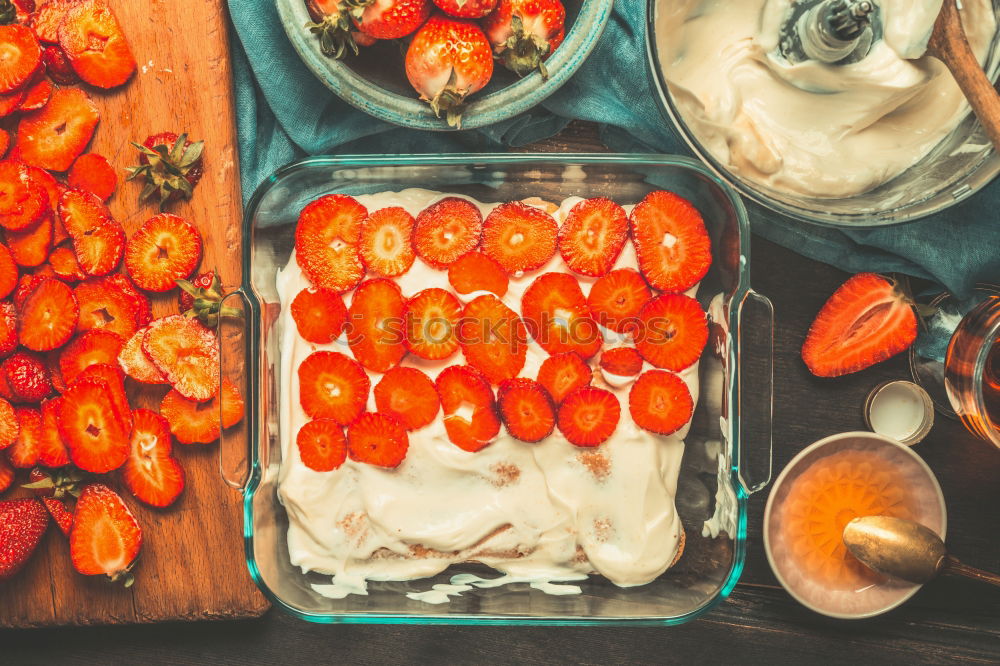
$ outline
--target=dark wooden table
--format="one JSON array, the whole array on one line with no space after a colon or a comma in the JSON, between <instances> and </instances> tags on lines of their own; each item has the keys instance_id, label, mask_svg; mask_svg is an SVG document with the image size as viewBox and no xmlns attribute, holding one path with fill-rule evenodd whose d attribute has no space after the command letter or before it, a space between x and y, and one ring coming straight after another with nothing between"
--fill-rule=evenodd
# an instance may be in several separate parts
<instances>
[{"instance_id":1,"label":"dark wooden table","mask_svg":"<svg viewBox=\"0 0 1000 666\"><path fill-rule=\"evenodd\" d=\"M953 579L933 581L901 608L875 620L852 622L828 620L799 606L777 584L764 557L761 534L766 489L750 501L749 556L744 576L729 599L700 620L674 628L564 628L320 626L297 621L275 610L254 621L12 631L0 632L0 664L69 663L374 663L426 661L512 663L570 662L577 663L663 662L672 663L790 663L938 662L957 659L990 663L1000 663L1000 590ZM882 380L909 377L905 355L849 377L821 381L807 373L798 352L810 321L829 294L847 277L844 273L756 237L752 245L752 281L755 288L771 298L776 308L774 460L776 473L804 446L828 434L863 428L861 404L868 391ZM1000 572L1000 451L970 435L955 421L939 418L930 436L915 449L934 470L945 493L949 515L949 545L953 553L969 564ZM600 150L592 128L574 125L558 139L534 147L541 150Z\"/></svg>"}]
</instances>

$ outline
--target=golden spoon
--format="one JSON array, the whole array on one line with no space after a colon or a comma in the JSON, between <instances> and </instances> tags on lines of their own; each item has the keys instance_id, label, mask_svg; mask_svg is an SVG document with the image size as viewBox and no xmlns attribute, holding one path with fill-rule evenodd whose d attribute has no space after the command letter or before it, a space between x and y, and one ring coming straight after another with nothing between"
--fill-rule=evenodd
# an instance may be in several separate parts
<instances>
[{"instance_id":1,"label":"golden spoon","mask_svg":"<svg viewBox=\"0 0 1000 666\"><path fill-rule=\"evenodd\" d=\"M917 584L925 583L942 573L958 574L1000 587L1000 575L980 570L962 563L947 553L944 542L931 529L912 521L885 516L869 516L852 519L844 528L843 539L849 551L860 561L875 571Z\"/></svg>"}]
</instances>

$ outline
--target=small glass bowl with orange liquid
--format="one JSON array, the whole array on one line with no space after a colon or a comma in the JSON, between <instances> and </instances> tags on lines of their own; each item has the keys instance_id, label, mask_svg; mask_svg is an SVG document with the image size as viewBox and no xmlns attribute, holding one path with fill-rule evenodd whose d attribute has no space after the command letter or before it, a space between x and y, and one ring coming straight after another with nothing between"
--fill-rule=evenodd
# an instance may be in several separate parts
<instances>
[{"instance_id":1,"label":"small glass bowl with orange liquid","mask_svg":"<svg viewBox=\"0 0 1000 666\"><path fill-rule=\"evenodd\" d=\"M825 438L802 450L780 474L765 505L764 540L767 558L778 581L798 602L819 613L841 619L861 619L884 613L909 599L921 587L877 574L854 558L847 550L842 537L844 526L856 516L885 515L917 521L944 538L946 531L946 508L940 486L926 463L908 447L885 436L870 432L848 432Z\"/></svg>"}]
</instances>

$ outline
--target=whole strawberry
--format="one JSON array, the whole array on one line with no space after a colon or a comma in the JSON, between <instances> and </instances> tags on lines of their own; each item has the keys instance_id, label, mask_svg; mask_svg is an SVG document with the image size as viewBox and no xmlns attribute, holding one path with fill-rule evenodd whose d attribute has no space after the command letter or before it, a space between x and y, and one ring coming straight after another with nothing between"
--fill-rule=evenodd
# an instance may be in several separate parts
<instances>
[{"instance_id":1,"label":"whole strawberry","mask_svg":"<svg viewBox=\"0 0 1000 666\"><path fill-rule=\"evenodd\" d=\"M223 307L222 302L225 295L222 289L221 283L214 271L208 271L199 275L192 281L180 279L175 281L180 291L178 297L180 312L192 318L196 318L203 324L213 330L218 325L219 317L242 318L242 313L239 309L232 307Z\"/></svg>"},{"instance_id":2,"label":"whole strawberry","mask_svg":"<svg viewBox=\"0 0 1000 666\"><path fill-rule=\"evenodd\" d=\"M132 143L140 152L139 165L128 168L129 174L126 180L140 180L145 182L139 197L141 203L156 195L161 208L168 203L182 197L186 199L190 198L203 173L202 154L204 145L203 141L193 142L188 140L187 134L178 135L172 132L162 132L147 137L142 144Z\"/></svg>"},{"instance_id":3,"label":"whole strawberry","mask_svg":"<svg viewBox=\"0 0 1000 666\"><path fill-rule=\"evenodd\" d=\"M482 89L489 81L493 72L493 61L489 43L480 27L472 21L451 18L439 14L431 17L424 26L417 31L407 51L405 62L407 78L422 99L428 102L437 117L445 116L450 126L461 127L461 117L468 96Z\"/></svg>"},{"instance_id":4,"label":"whole strawberry","mask_svg":"<svg viewBox=\"0 0 1000 666\"><path fill-rule=\"evenodd\" d=\"M37 403L52 393L52 386L46 365L37 355L26 352L17 352L5 360L0 366L0 370L3 374L12 392L15 401L27 403Z\"/></svg>"},{"instance_id":5,"label":"whole strawberry","mask_svg":"<svg viewBox=\"0 0 1000 666\"><path fill-rule=\"evenodd\" d=\"M392 39L404 37L416 31L427 19L430 14L432 6L430 0L362 0L350 10L355 24L361 33L375 39Z\"/></svg>"},{"instance_id":6,"label":"whole strawberry","mask_svg":"<svg viewBox=\"0 0 1000 666\"><path fill-rule=\"evenodd\" d=\"M484 17L492 11L497 4L497 0L433 0L435 5L447 15L459 18L467 18L476 19Z\"/></svg>"},{"instance_id":7,"label":"whole strawberry","mask_svg":"<svg viewBox=\"0 0 1000 666\"><path fill-rule=\"evenodd\" d=\"M500 0L496 10L484 19L483 28L498 58L509 69L522 77L536 70L546 79L548 74L543 61L561 44L565 35L565 9L560 0Z\"/></svg>"},{"instance_id":8,"label":"whole strawberry","mask_svg":"<svg viewBox=\"0 0 1000 666\"><path fill-rule=\"evenodd\" d=\"M8 579L15 575L31 556L44 534L49 522L49 513L38 499L28 498L22 499L0 501L0 581Z\"/></svg>"}]
</instances>

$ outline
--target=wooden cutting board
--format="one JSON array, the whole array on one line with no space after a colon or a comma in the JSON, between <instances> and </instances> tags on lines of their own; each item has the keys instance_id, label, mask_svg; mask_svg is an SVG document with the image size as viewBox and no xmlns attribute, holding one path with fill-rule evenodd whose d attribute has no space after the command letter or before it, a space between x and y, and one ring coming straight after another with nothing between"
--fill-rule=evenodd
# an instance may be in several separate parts
<instances>
[{"instance_id":1,"label":"wooden cutting board","mask_svg":"<svg viewBox=\"0 0 1000 666\"><path fill-rule=\"evenodd\" d=\"M136 584L128 589L76 574L71 567L66 539L52 526L35 555L18 576L0 586L0 628L71 624L103 624L256 617L269 607L249 577L243 554L241 496L220 478L217 445L176 445L175 449L187 473L186 490L174 506L162 511L144 507L122 490L144 529L144 545L136 571ZM222 0L113 2L140 67L129 83L111 92L90 90L102 117L90 149L105 155L119 172L136 161L136 150L128 144L160 131L188 132L192 138L205 140L205 173L191 201L170 206L169 210L196 223L205 240L202 269L217 268L226 286L238 285L241 259L241 207L225 8ZM157 210L153 204L138 205L139 184L121 182L109 206L129 235ZM155 317L177 312L176 292L153 301ZM227 450L246 450L242 424L227 434ZM165 391L144 389L139 395L141 405L154 408ZM235 354L229 354L226 372L235 378L243 372Z\"/></svg>"}]
</instances>

